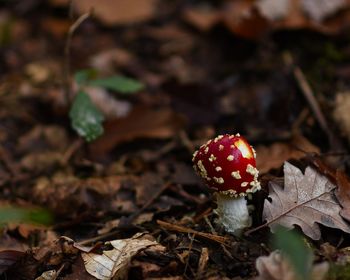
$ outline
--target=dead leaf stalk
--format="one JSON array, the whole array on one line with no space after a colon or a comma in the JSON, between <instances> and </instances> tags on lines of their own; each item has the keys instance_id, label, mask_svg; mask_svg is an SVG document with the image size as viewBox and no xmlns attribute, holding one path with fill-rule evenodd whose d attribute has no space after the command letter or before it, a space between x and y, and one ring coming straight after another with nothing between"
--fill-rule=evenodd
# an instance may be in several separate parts
<instances>
[{"instance_id":1,"label":"dead leaf stalk","mask_svg":"<svg viewBox=\"0 0 350 280\"><path fill-rule=\"evenodd\" d=\"M92 12L92 10L90 10L90 11L86 13L81 15L70 27L68 31L64 50L64 56L63 77L64 88L66 103L68 104L71 98L70 89L70 83L71 67L70 69L71 63L71 45L73 36L78 27L86 20L91 16Z\"/></svg>"}]
</instances>

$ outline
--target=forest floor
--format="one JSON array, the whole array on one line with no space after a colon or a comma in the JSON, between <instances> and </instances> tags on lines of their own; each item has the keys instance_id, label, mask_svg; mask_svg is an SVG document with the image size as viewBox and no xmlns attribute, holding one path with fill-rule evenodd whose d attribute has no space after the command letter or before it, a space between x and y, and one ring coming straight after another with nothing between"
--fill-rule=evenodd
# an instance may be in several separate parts
<instances>
[{"instance_id":1,"label":"forest floor","mask_svg":"<svg viewBox=\"0 0 350 280\"><path fill-rule=\"evenodd\" d=\"M27 1L0 1L0 208L0 279L212 279L296 280L301 279L350 279L350 181L347 177L350 171L349 151L350 129L350 1L336 1L329 5L324 1L291 1L293 8L289 10L277 1L229 1L83 0L75 1L55 0L31 0ZM198 147L219 134L242 134L256 150L261 190L253 194L252 226L239 237L226 233L217 220L215 195L193 171L192 156ZM80 103L76 99L78 91L89 97ZM277 224L293 230L289 232L276 229ZM88 122L88 137L80 137L84 131Z\"/></svg>"}]
</instances>

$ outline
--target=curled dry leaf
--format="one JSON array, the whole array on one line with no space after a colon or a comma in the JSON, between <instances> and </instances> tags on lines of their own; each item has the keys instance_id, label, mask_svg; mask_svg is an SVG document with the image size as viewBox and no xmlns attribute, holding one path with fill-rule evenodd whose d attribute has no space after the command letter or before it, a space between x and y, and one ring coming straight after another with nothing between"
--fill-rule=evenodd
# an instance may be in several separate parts
<instances>
[{"instance_id":1,"label":"curled dry leaf","mask_svg":"<svg viewBox=\"0 0 350 280\"><path fill-rule=\"evenodd\" d=\"M79 13L83 14L89 12L90 9L93 9L93 14L103 23L107 25L121 24L125 24L143 21L152 18L154 14L157 0L141 0L143 1L135 0L102 0L104 1L96 0L80 0L74 2L75 6Z\"/></svg>"},{"instance_id":2,"label":"curled dry leaf","mask_svg":"<svg viewBox=\"0 0 350 280\"><path fill-rule=\"evenodd\" d=\"M32 199L38 203L45 205L58 216L64 216L68 215L72 218L81 214L82 209L96 211L96 209L111 209L114 202L115 195L118 193L124 180L122 177L116 176L112 176L101 178L91 178L84 180L80 180L77 178L68 176L54 180L50 180L46 178L39 178L33 190L31 190Z\"/></svg>"},{"instance_id":3,"label":"curled dry leaf","mask_svg":"<svg viewBox=\"0 0 350 280\"><path fill-rule=\"evenodd\" d=\"M337 198L339 202L342 206L344 208L340 211L340 215L345 219L350 222L350 181L347 175L343 172L339 170L337 170L336 175L336 182L338 187L336 191L335 192Z\"/></svg>"},{"instance_id":4,"label":"curled dry leaf","mask_svg":"<svg viewBox=\"0 0 350 280\"><path fill-rule=\"evenodd\" d=\"M106 89L99 87L85 87L84 90L89 96L97 108L102 112L106 119L110 119L124 117L128 114L132 107L132 105L128 101L120 100L111 95Z\"/></svg>"},{"instance_id":5,"label":"curled dry leaf","mask_svg":"<svg viewBox=\"0 0 350 280\"><path fill-rule=\"evenodd\" d=\"M299 159L307 155L306 153L318 153L320 152L319 148L310 143L306 138L301 135L295 135L289 143L276 142L270 146L262 146L262 145L255 147L257 154L257 168L261 173L265 173L272 169L276 168L280 168L283 163L287 160L294 159Z\"/></svg>"},{"instance_id":6,"label":"curled dry leaf","mask_svg":"<svg viewBox=\"0 0 350 280\"><path fill-rule=\"evenodd\" d=\"M260 275L254 279L256 280L296 280L300 279L296 274L292 268L292 267L286 258L284 258L282 254L278 251L274 251L268 256L263 256L259 257L256 261L256 268ZM324 279L329 268L329 264L326 262L322 262L324 263L317 264L312 267L311 276L311 280L320 280Z\"/></svg>"},{"instance_id":7,"label":"curled dry leaf","mask_svg":"<svg viewBox=\"0 0 350 280\"><path fill-rule=\"evenodd\" d=\"M56 280L58 276L57 271L55 270L51 270L43 272L41 276L38 277L34 280Z\"/></svg>"},{"instance_id":8,"label":"curled dry leaf","mask_svg":"<svg viewBox=\"0 0 350 280\"><path fill-rule=\"evenodd\" d=\"M104 251L102 255L97 254L93 253L82 253L82 257L84 261L87 272L97 278L102 280L117 279L118 276L123 275L127 272L127 267L132 257L142 250L151 246L160 246L156 241L152 241L146 238L141 234L137 234L132 237L128 239L117 240L109 241L107 244L113 245L113 249L109 251Z\"/></svg>"},{"instance_id":9,"label":"curled dry leaf","mask_svg":"<svg viewBox=\"0 0 350 280\"><path fill-rule=\"evenodd\" d=\"M246 0L237 0L235 1L223 1L223 5L217 9L213 8L201 11L200 7L191 8L192 12L186 7L184 18L191 24L203 30L208 30L218 23L222 23L232 32L240 36L252 39L257 38L270 31L282 29L310 29L325 33L335 33L341 31L343 27L347 25L349 21L349 13L348 9L350 5L350 0L279 0L258 0L254 1Z\"/></svg>"},{"instance_id":10,"label":"curled dry leaf","mask_svg":"<svg viewBox=\"0 0 350 280\"><path fill-rule=\"evenodd\" d=\"M184 122L183 118L178 114L169 109L153 110L147 107L139 107L133 109L126 117L117 119L115 120L107 121L105 125L105 133L98 139L90 145L92 155L95 156L103 155L107 153L120 143L130 141L139 138L151 138L166 139L175 136L183 126Z\"/></svg>"},{"instance_id":11,"label":"curled dry leaf","mask_svg":"<svg viewBox=\"0 0 350 280\"><path fill-rule=\"evenodd\" d=\"M320 239L321 235L318 223L322 224L326 226L339 229L350 234L350 226L344 221L340 215L341 207L335 198L333 192L336 186L326 177L322 175L312 168L307 167L305 171L305 176L298 168L287 162L284 163L284 189L273 181L270 185L270 191L269 200L265 200L263 213L263 217L267 222L273 232L277 225L281 225L291 229L295 225L299 225L304 233L311 238L315 240Z\"/></svg>"}]
</instances>

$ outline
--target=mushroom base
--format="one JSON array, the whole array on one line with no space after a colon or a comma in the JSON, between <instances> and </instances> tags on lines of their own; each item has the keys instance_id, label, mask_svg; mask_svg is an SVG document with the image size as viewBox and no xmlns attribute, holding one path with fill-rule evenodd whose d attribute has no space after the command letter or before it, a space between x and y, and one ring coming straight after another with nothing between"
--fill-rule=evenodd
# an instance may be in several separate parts
<instances>
[{"instance_id":1,"label":"mushroom base","mask_svg":"<svg viewBox=\"0 0 350 280\"><path fill-rule=\"evenodd\" d=\"M241 235L244 228L251 226L252 222L249 213L245 197L231 197L223 194L217 193L217 209L215 210L219 217L218 221L224 228L228 232L233 234L237 236Z\"/></svg>"}]
</instances>

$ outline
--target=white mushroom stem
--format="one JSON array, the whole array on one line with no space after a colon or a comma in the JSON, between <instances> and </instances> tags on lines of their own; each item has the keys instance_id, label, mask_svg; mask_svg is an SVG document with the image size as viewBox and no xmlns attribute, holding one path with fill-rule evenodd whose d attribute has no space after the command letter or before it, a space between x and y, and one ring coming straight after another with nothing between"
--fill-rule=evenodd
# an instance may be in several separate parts
<instances>
[{"instance_id":1,"label":"white mushroom stem","mask_svg":"<svg viewBox=\"0 0 350 280\"><path fill-rule=\"evenodd\" d=\"M228 232L238 236L242 235L242 230L250 226L252 222L249 213L245 197L232 197L228 195L217 193L217 206L216 213L218 214L220 223L224 228Z\"/></svg>"}]
</instances>

